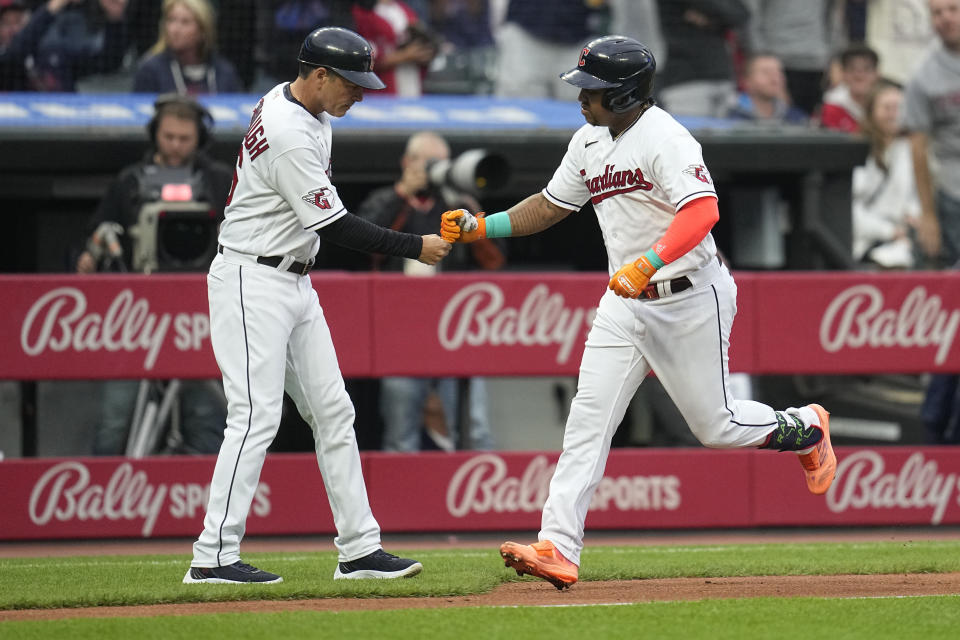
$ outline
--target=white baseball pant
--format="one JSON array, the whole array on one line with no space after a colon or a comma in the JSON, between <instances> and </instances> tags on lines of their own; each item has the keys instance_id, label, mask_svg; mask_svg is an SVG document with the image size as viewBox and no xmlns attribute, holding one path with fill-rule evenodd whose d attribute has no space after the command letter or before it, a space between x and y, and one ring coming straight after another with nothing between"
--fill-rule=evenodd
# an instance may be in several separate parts
<instances>
[{"instance_id":1,"label":"white baseball pant","mask_svg":"<svg viewBox=\"0 0 960 640\"><path fill-rule=\"evenodd\" d=\"M550 539L567 559L579 565L587 509L604 472L612 438L635 392L652 368L701 444L714 448L740 448L760 445L777 426L774 408L754 401L737 401L730 392L728 364L729 338L736 309L736 285L727 269L715 261L689 276L694 287L658 300L628 300L608 290L602 298L588 337L579 373L578 387L565 427L563 450L551 480L548 497L543 510L539 540Z\"/></svg>"},{"instance_id":2,"label":"white baseball pant","mask_svg":"<svg viewBox=\"0 0 960 640\"><path fill-rule=\"evenodd\" d=\"M212 345L223 379L228 408L225 436L213 475L203 532L194 546L193 567L226 566L239 560L240 543L268 447L278 432L282 409L283 393L286 389L314 433L318 463L338 534L335 540L340 562L358 559L380 548L380 530L369 506L354 429L355 412L341 375L330 333L310 278L257 264L254 257L233 252L216 256L207 275Z\"/></svg>"}]
</instances>

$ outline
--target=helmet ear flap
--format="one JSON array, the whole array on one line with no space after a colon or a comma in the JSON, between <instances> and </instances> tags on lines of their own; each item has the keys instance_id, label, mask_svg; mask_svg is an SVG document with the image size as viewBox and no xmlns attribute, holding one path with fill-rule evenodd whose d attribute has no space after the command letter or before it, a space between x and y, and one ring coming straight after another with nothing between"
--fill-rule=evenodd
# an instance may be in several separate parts
<instances>
[{"instance_id":1,"label":"helmet ear flap","mask_svg":"<svg viewBox=\"0 0 960 640\"><path fill-rule=\"evenodd\" d=\"M604 94L601 101L602 106L609 111L616 113L622 113L636 106L641 102L643 98L640 94L640 87L636 85L627 85L610 89L608 89Z\"/></svg>"}]
</instances>

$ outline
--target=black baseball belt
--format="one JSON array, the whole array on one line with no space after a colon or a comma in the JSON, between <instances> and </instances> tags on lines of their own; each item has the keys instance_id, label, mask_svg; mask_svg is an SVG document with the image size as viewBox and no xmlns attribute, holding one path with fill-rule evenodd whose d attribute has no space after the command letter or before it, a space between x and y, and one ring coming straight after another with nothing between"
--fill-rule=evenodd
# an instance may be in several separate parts
<instances>
[{"instance_id":1,"label":"black baseball belt","mask_svg":"<svg viewBox=\"0 0 960 640\"><path fill-rule=\"evenodd\" d=\"M294 261L287 267L286 271L300 275L307 275L314 265L314 263L307 263ZM258 256L255 258L257 263L274 268L278 267L284 259L282 256ZM224 247L218 244L218 249L219 253L223 254Z\"/></svg>"},{"instance_id":2,"label":"black baseball belt","mask_svg":"<svg viewBox=\"0 0 960 640\"><path fill-rule=\"evenodd\" d=\"M692 283L686 275L681 277L676 278L664 283L659 283L651 284L644 288L638 298L650 300L656 300L666 295L673 295L692 287ZM661 294L659 286L665 289L665 293Z\"/></svg>"},{"instance_id":3,"label":"black baseball belt","mask_svg":"<svg viewBox=\"0 0 960 640\"><path fill-rule=\"evenodd\" d=\"M693 283L686 275L678 278L673 279L666 283L658 283L647 285L637 299L656 300L666 296L676 294L692 287ZM720 266L724 265L719 253L715 256ZM661 289L657 287L663 287L665 292L661 294Z\"/></svg>"}]
</instances>

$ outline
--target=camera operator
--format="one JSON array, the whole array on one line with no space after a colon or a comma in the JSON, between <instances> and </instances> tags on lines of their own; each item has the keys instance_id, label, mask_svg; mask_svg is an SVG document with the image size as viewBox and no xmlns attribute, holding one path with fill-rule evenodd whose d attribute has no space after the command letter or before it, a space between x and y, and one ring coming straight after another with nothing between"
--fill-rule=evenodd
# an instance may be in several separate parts
<instances>
[{"instance_id":1,"label":"camera operator","mask_svg":"<svg viewBox=\"0 0 960 640\"><path fill-rule=\"evenodd\" d=\"M132 269L131 261L133 242L128 230L137 223L141 207L150 200L159 198L157 194L145 193L144 184L159 170L170 168L185 169L190 173L191 183L201 185L201 193L194 194L195 200L209 203L218 219L222 219L225 201L232 179L232 170L225 165L209 158L203 150L210 134L210 116L200 104L190 98L173 94L158 96L155 106L156 112L147 127L150 147L141 160L123 169L109 187L88 225L88 241L86 249L79 256L76 267L79 273L90 273L100 270L126 271ZM111 230L118 236L119 246L113 244Z\"/></svg>"},{"instance_id":2,"label":"camera operator","mask_svg":"<svg viewBox=\"0 0 960 640\"><path fill-rule=\"evenodd\" d=\"M204 107L190 97L166 94L157 97L154 116L147 126L150 148L141 160L121 170L106 192L89 224L86 244L77 261L76 271L84 274L99 271L132 271L136 243L130 231L138 222L143 208L165 198L162 190L165 171L187 181L189 188L185 193L183 184L171 185L177 188L177 197L205 204L216 217L211 219L210 225L222 220L226 197L232 180L231 168L207 157L202 149L209 140L212 119ZM179 388L181 436L183 440L174 447L177 452L216 453L222 438L225 410L222 392L214 381L183 381ZM105 382L101 422L94 445L96 455L120 455L124 453L140 382L133 380Z\"/></svg>"},{"instance_id":3,"label":"camera operator","mask_svg":"<svg viewBox=\"0 0 960 640\"><path fill-rule=\"evenodd\" d=\"M480 206L472 196L431 180L430 163L449 161L450 152L447 142L435 132L423 131L410 136L401 160L402 174L394 184L373 191L358 209L358 214L381 226L413 234L431 233L442 213L450 208ZM384 424L383 450L408 452L420 450L422 436L428 436L423 442L443 450L451 450L456 447L459 399L458 380L452 378L436 379L400 377L386 377L380 380L380 409ZM470 378L468 384L469 443L462 443L461 448L491 449L493 445L485 401L486 393L485 381L481 378ZM492 240L477 246L456 244L444 262L444 268L452 270L499 269L505 264L504 253ZM371 268L375 271L403 272L411 276L430 275L439 267L423 265L409 259L373 254Z\"/></svg>"}]
</instances>

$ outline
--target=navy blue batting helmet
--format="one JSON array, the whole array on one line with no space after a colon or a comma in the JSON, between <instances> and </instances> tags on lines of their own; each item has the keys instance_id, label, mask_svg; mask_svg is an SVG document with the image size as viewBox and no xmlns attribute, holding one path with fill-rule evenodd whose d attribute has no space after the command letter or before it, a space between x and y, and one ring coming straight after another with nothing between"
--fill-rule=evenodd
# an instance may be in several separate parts
<instances>
[{"instance_id":1,"label":"navy blue batting helmet","mask_svg":"<svg viewBox=\"0 0 960 640\"><path fill-rule=\"evenodd\" d=\"M351 82L367 89L383 89L387 87L373 71L373 50L368 41L358 34L348 29L337 27L323 27L313 31L304 39L297 61L314 66L328 68Z\"/></svg>"},{"instance_id":2,"label":"navy blue batting helmet","mask_svg":"<svg viewBox=\"0 0 960 640\"><path fill-rule=\"evenodd\" d=\"M607 110L618 113L630 110L648 99L652 93L656 64L654 57L648 48L635 39L624 36L610 35L591 40L582 50L576 67L560 75L563 80L575 86L585 89L606 89L601 104Z\"/></svg>"}]
</instances>

